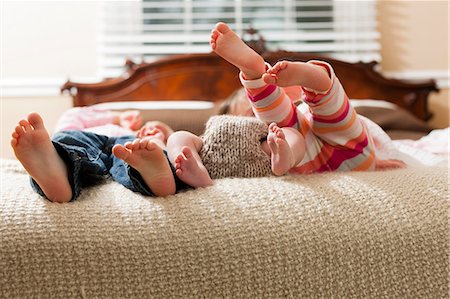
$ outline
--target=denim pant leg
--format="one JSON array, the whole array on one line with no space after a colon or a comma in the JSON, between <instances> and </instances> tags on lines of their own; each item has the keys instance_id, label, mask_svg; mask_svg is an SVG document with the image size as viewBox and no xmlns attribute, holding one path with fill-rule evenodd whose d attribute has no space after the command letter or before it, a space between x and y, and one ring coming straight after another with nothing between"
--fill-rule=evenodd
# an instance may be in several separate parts
<instances>
[{"instance_id":1,"label":"denim pant leg","mask_svg":"<svg viewBox=\"0 0 450 299\"><path fill-rule=\"evenodd\" d=\"M69 182L71 186L73 195L71 201L75 200L79 195L83 187L95 184L105 178L110 176L116 181L131 190L145 195L152 196L153 194L142 178L138 171L131 167L122 160L115 157L112 153L112 147L116 144L123 144L136 138L133 136L127 136L116 138L83 131L66 131L57 133L53 136L52 143L60 156L67 166ZM180 181L175 174L175 170L169 161L176 182L177 190L185 189L187 185ZM45 195L37 183L31 178L31 185L36 192L45 197Z\"/></svg>"},{"instance_id":2,"label":"denim pant leg","mask_svg":"<svg viewBox=\"0 0 450 299\"><path fill-rule=\"evenodd\" d=\"M109 175L109 170L112 164L110 156L103 151L107 145L112 142L110 137L93 133L80 131L63 131L55 134L52 139L52 142L59 155L67 166L69 182L71 186L73 195L71 201L76 199L79 195L83 187L97 183ZM45 196L38 184L32 178L31 183L34 190L41 195Z\"/></svg>"}]
</instances>

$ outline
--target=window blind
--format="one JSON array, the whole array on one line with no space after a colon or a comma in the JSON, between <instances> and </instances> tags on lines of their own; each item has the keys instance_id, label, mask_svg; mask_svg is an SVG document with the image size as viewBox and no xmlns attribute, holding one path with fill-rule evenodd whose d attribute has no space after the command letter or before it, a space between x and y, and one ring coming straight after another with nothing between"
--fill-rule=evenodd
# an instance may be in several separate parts
<instances>
[{"instance_id":1,"label":"window blind","mask_svg":"<svg viewBox=\"0 0 450 299\"><path fill-rule=\"evenodd\" d=\"M102 3L101 32L98 51L99 57L99 77L111 77L121 75L126 57L138 61L151 61L167 55L176 54L210 52L209 39L210 32L216 22L222 21L227 23L241 36L250 26L258 30L265 40L267 49L273 51L278 49L325 54L348 61L363 61L380 60L376 15L376 0L352 1L340 0L209 0L137 0L128 2L116 1L106 1Z\"/></svg>"}]
</instances>

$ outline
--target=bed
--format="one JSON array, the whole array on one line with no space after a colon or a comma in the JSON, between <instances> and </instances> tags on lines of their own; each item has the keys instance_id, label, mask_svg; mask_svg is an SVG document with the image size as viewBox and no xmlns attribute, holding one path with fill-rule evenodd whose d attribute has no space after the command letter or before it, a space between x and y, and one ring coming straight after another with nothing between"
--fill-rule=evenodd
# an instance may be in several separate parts
<instances>
[{"instance_id":1,"label":"bed","mask_svg":"<svg viewBox=\"0 0 450 299\"><path fill-rule=\"evenodd\" d=\"M110 180L85 189L77 201L63 205L50 203L31 191L26 173L17 161L2 160L1 176L0 227L0 298L7 298L272 298L443 298L448 296L449 210L447 158L404 146L402 151L413 159L425 161L404 169L378 172L327 173L299 176L218 179L213 186L184 192L164 198L145 197L130 191ZM201 133L208 118L217 112L220 103L240 87L236 69L213 53L170 56L151 63L126 62L124 75L97 83L84 84L68 81L61 90L72 94L74 106L106 105L115 109L139 108L149 118L160 118L176 128ZM414 135L417 139L430 131L425 122L430 118L427 101L430 92L438 92L434 81L410 82L387 79L376 71L377 63L352 63L301 53L267 51L262 54L270 64L282 59L305 61L318 58L330 62L359 111L402 138ZM206 104L197 109L179 104L186 101ZM388 103L396 105L376 105L372 103Z\"/></svg>"}]
</instances>

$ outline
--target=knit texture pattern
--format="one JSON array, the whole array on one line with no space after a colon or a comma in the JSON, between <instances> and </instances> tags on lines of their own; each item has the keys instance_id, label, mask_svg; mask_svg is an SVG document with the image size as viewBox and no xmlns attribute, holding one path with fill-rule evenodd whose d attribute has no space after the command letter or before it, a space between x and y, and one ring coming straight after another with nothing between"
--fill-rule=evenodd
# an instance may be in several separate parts
<instances>
[{"instance_id":1,"label":"knit texture pattern","mask_svg":"<svg viewBox=\"0 0 450 299\"><path fill-rule=\"evenodd\" d=\"M242 117L223 115L211 117L207 122L205 132L203 136L204 144L199 154L212 179L231 177L261 177L271 175L270 157L261 149L261 140L266 138L268 129L266 124L259 120L253 117Z\"/></svg>"},{"instance_id":2,"label":"knit texture pattern","mask_svg":"<svg viewBox=\"0 0 450 299\"><path fill-rule=\"evenodd\" d=\"M29 185L29 178L18 162L3 161L1 172L0 223L0 298L397 298L448 298L449 212L448 168L442 167L422 167L383 172L347 172L264 178L227 178L216 180L213 186L189 191L164 198L145 197L132 192L115 182L109 181L83 190L78 200L68 204L53 204L33 192Z\"/></svg>"}]
</instances>

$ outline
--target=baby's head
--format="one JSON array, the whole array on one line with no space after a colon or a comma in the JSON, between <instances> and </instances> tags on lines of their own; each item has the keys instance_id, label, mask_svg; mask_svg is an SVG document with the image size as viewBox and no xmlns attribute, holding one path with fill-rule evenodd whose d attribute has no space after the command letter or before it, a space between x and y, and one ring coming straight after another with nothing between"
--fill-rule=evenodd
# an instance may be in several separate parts
<instances>
[{"instance_id":1,"label":"baby's head","mask_svg":"<svg viewBox=\"0 0 450 299\"><path fill-rule=\"evenodd\" d=\"M218 113L220 115L229 114L227 115L246 116L254 116L251 106L247 98L246 92L244 88L242 88L237 90L227 99L221 104L220 109Z\"/></svg>"},{"instance_id":2,"label":"baby's head","mask_svg":"<svg viewBox=\"0 0 450 299\"><path fill-rule=\"evenodd\" d=\"M171 128L166 124L160 121L148 121L139 129L136 135L140 138L147 136L152 136L159 139L165 143L167 142L167 138L174 132L172 128Z\"/></svg>"}]
</instances>

